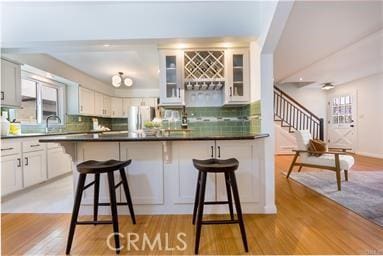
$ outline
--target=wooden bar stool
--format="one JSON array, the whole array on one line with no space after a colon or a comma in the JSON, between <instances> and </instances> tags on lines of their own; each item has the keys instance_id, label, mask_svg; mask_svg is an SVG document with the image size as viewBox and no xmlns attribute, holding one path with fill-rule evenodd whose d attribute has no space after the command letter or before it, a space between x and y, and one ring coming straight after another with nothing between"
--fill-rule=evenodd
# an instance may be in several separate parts
<instances>
[{"instance_id":1,"label":"wooden bar stool","mask_svg":"<svg viewBox=\"0 0 383 256\"><path fill-rule=\"evenodd\" d=\"M77 165L77 169L80 174L79 175L77 187L71 221L66 250L66 254L70 254L71 247L75 231L76 225L85 225L112 224L113 227L116 252L119 253L120 249L119 231L118 220L117 205L128 205L133 224L136 224L132 201L124 168L130 164L132 160L124 161L111 160L105 161L99 161L89 160ZM94 198L93 221L78 221L78 217L83 191L90 187L90 186L94 185ZM110 203L99 203L100 173L107 173L109 187ZM104 221L98 221L98 206L111 206L112 220ZM127 203L117 203L115 189L122 185L123 185L124 190L127 201ZM114 171L116 171L119 170L121 178L121 181L116 186L114 178ZM89 174L95 174L95 180L85 186L86 176Z\"/></svg>"},{"instance_id":2,"label":"wooden bar stool","mask_svg":"<svg viewBox=\"0 0 383 256\"><path fill-rule=\"evenodd\" d=\"M235 172L238 168L239 164L238 160L234 158L223 160L216 159L200 160L193 159L193 165L199 171L195 197L193 216L193 224L195 223L195 219L197 218L196 229L195 254L198 254L201 231L202 225L209 224L239 224L243 243L245 251L248 252L248 248L246 234L242 214L238 189L235 176ZM206 179L208 173L224 173L228 200L229 201L221 201L205 202ZM228 204L230 212L231 220L219 220L203 221L203 210L204 206L209 204ZM232 190L237 214L237 220L234 219L231 190Z\"/></svg>"}]
</instances>

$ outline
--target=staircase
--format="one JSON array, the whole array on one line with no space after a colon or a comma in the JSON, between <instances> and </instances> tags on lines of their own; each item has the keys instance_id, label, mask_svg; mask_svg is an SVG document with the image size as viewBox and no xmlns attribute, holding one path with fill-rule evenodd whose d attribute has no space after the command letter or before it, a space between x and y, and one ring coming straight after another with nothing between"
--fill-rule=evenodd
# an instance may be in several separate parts
<instances>
[{"instance_id":1,"label":"staircase","mask_svg":"<svg viewBox=\"0 0 383 256\"><path fill-rule=\"evenodd\" d=\"M274 121L280 122L282 127L287 127L292 134L295 130L309 130L311 133L314 139L324 140L324 122L323 118L320 118L314 114L290 96L282 91L274 85Z\"/></svg>"}]
</instances>

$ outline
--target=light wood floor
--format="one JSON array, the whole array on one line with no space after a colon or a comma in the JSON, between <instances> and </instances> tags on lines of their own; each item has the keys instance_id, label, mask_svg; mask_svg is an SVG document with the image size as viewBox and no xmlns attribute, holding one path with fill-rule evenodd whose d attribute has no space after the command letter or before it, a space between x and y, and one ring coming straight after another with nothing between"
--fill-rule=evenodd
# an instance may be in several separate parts
<instances>
[{"instance_id":1,"label":"light wood floor","mask_svg":"<svg viewBox=\"0 0 383 256\"><path fill-rule=\"evenodd\" d=\"M251 254L383 254L383 228L364 219L350 211L291 180L287 180L282 174L287 168L291 160L291 156L278 156L276 162L276 199L278 210L278 215L244 215ZM24 254L33 255L55 255L64 254L70 214L2 214L2 255L20 255ZM137 216L137 225L132 225L128 217L120 217L120 229L122 233L135 232L141 235L145 232L149 237L154 238L158 231L161 235L164 248L167 234L169 238L168 248L180 245L175 238L178 232L186 233L186 242L188 246L187 251L131 251L123 250L123 254L192 254L194 242L194 228L191 224L191 215L186 215L165 216ZM200 254L233 254L244 253L239 232L237 225L214 225L203 227L200 248ZM105 243L106 237L111 233L111 225L104 226L78 226L72 249L72 254L90 255L113 254L107 247ZM383 170L383 160L361 157L357 157L355 170Z\"/></svg>"}]
</instances>

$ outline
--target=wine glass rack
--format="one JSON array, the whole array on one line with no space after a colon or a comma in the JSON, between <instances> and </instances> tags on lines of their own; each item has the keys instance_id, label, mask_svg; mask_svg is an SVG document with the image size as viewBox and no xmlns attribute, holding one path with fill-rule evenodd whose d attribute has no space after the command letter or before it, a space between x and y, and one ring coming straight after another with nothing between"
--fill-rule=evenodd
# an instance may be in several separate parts
<instances>
[{"instance_id":1,"label":"wine glass rack","mask_svg":"<svg viewBox=\"0 0 383 256\"><path fill-rule=\"evenodd\" d=\"M224 69L225 56L224 51L218 50L211 51L205 50L198 51L184 51L184 79L185 83L192 82L225 82Z\"/></svg>"}]
</instances>

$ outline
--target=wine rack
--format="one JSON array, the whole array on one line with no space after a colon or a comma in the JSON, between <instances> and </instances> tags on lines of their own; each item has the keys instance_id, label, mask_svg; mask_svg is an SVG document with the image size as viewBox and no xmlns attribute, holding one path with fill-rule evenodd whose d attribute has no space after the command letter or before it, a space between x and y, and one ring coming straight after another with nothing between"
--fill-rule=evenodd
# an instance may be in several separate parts
<instances>
[{"instance_id":1,"label":"wine rack","mask_svg":"<svg viewBox=\"0 0 383 256\"><path fill-rule=\"evenodd\" d=\"M225 82L225 77L224 70L225 56L224 51L218 50L211 51L203 50L198 51L184 51L184 82Z\"/></svg>"}]
</instances>

